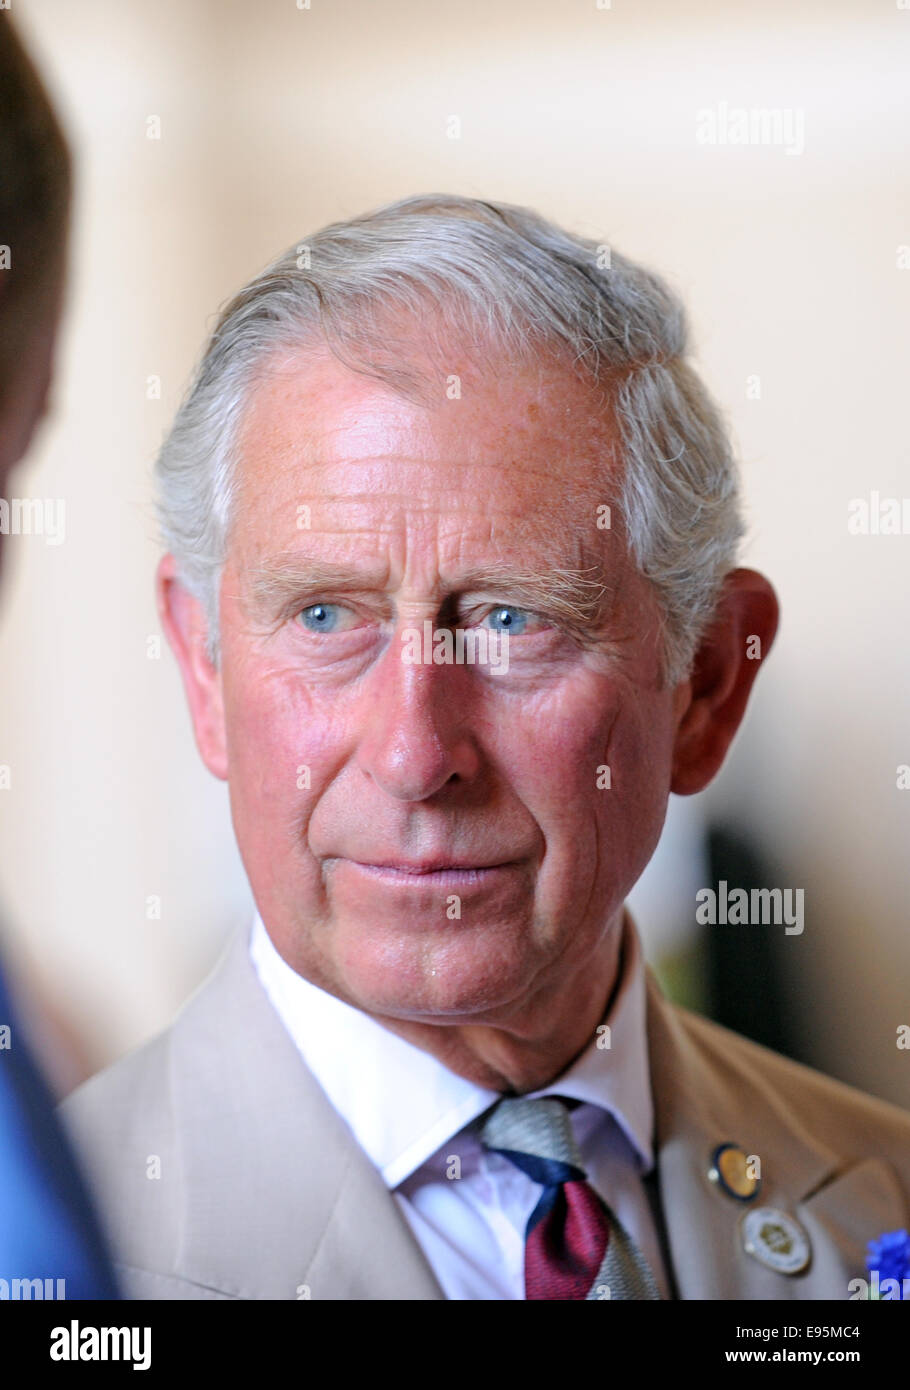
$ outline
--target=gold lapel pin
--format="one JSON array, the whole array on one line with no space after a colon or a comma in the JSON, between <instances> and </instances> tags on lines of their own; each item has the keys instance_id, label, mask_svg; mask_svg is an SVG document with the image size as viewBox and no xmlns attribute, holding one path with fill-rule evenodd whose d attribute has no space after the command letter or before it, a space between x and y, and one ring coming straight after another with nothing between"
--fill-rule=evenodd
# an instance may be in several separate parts
<instances>
[{"instance_id":1,"label":"gold lapel pin","mask_svg":"<svg viewBox=\"0 0 910 1390\"><path fill-rule=\"evenodd\" d=\"M731 1143L726 1143L717 1147L713 1153L707 1175L709 1180L730 1196L739 1201L752 1201L760 1190L761 1180L757 1170L758 1164L756 1155L749 1156L739 1147Z\"/></svg>"}]
</instances>

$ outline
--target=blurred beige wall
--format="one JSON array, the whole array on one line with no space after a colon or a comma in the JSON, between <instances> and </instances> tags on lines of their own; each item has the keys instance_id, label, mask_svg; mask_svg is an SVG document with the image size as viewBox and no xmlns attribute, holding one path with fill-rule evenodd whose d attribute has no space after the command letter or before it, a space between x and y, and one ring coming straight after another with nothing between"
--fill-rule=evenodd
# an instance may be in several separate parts
<instances>
[{"instance_id":1,"label":"blurred beige wall","mask_svg":"<svg viewBox=\"0 0 910 1390\"><path fill-rule=\"evenodd\" d=\"M152 574L157 555L150 482L152 460L219 303L272 256L326 222L414 192L451 191L527 204L664 272L688 302L701 370L731 422L742 461L751 532L743 560L771 575L783 602L783 628L728 766L703 797L674 804L668 842L641 892L640 925L653 953L660 921L672 919L707 815L738 825L775 859L781 885L806 888L807 930L784 944L790 992L817 1065L899 1103L910 1104L910 1054L896 1050L896 1025L910 1022L910 791L897 790L897 765L910 763L909 536L850 536L846 524L850 498L910 495L906 424L910 279L899 249L910 241L909 12L883 0L770 0L759 6L722 0L614 0L502 0L454 4L424 0L259 0L80 0L13 0L14 15L53 89L77 152L79 181L72 277L51 421L10 494L66 499L65 543L10 537L0 613L0 763L11 766L11 787L0 791L0 895L14 958L57 1001L99 1066L159 1030L209 966L227 930L250 913L250 899L232 837L225 790L199 764L170 652L156 656ZM790 112L790 144L702 144L698 113L740 109Z\"/></svg>"}]
</instances>

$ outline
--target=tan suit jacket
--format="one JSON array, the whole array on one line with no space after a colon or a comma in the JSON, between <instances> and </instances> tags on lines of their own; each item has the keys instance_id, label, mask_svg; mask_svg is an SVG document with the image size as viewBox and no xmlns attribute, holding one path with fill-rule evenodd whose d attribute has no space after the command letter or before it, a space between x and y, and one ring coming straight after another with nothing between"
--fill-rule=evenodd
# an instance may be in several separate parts
<instances>
[{"instance_id":1,"label":"tan suit jacket","mask_svg":"<svg viewBox=\"0 0 910 1390\"><path fill-rule=\"evenodd\" d=\"M156 1299L438 1299L444 1296L393 1197L308 1070L258 981L242 930L167 1032L86 1082L65 1101L61 1112L87 1167L127 1297ZM657 1184L670 1266L680 1299L848 1299L848 1281L865 1275L866 1242L910 1223L910 1114L825 1077L668 1003L648 971L648 1034L656 1128ZM800 1222L811 1242L812 1260L806 1272L790 1276L773 1271L745 1252L738 1222L749 1205L727 1195L707 1178L712 1152L725 1141L761 1158L763 1186L757 1203L785 1210Z\"/></svg>"}]
</instances>

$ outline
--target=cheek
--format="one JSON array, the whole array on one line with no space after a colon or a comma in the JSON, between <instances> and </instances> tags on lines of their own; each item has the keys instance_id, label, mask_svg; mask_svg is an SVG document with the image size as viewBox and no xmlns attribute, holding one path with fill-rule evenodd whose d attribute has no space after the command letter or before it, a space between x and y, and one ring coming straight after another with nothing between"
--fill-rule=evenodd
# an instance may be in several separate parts
<instances>
[{"instance_id":1,"label":"cheek","mask_svg":"<svg viewBox=\"0 0 910 1390\"><path fill-rule=\"evenodd\" d=\"M225 707L231 800L238 832L247 825L255 838L256 826L284 825L295 841L299 841L301 822L306 820L340 737L337 721L316 705L298 676L281 669L243 667L225 681Z\"/></svg>"},{"instance_id":2,"label":"cheek","mask_svg":"<svg viewBox=\"0 0 910 1390\"><path fill-rule=\"evenodd\" d=\"M615 732L623 716L621 693L592 680L583 683L564 681L536 702L523 705L516 720L513 713L492 725L491 730L497 755L512 786L521 798L551 824L565 817L583 823L602 802L601 788L612 760Z\"/></svg>"},{"instance_id":3,"label":"cheek","mask_svg":"<svg viewBox=\"0 0 910 1390\"><path fill-rule=\"evenodd\" d=\"M541 826L547 843L547 856L553 869L564 868L568 860L579 861L578 873L590 872L595 863L622 876L642 871L660 835L669 792L672 748L670 710L664 695L616 687L600 681L570 692L566 687L518 723L505 746L498 744L514 788Z\"/></svg>"},{"instance_id":4,"label":"cheek","mask_svg":"<svg viewBox=\"0 0 910 1390\"><path fill-rule=\"evenodd\" d=\"M599 820L604 841L611 857L623 865L626 887L630 888L648 863L659 839L666 813L672 766L672 742L670 708L664 696L638 693L620 711L611 731L606 760L610 769L609 786L599 791Z\"/></svg>"}]
</instances>

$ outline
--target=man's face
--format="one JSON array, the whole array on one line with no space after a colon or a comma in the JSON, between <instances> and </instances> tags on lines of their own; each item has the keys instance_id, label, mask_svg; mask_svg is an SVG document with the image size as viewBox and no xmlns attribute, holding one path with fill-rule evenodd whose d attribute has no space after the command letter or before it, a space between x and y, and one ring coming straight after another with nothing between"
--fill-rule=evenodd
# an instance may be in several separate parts
<instances>
[{"instance_id":1,"label":"man's face","mask_svg":"<svg viewBox=\"0 0 910 1390\"><path fill-rule=\"evenodd\" d=\"M221 589L220 734L205 754L212 770L228 779L236 835L257 903L277 950L296 971L356 1006L379 1016L441 1022L492 1022L520 1015L574 975L582 979L615 934L625 897L654 851L666 810L674 727L673 692L659 688L658 607L615 530L598 529L598 508L617 492L608 475L615 440L608 417L585 385L556 365L507 366L494 360L463 375L461 399L449 400L441 377L438 406L424 410L320 353L283 360L254 390L240 436L238 489ZM481 664L427 664L404 661L403 632L431 627L508 629L508 671ZM576 576L574 612L568 614L559 577ZM594 583L600 604L580 604L578 578Z\"/></svg>"}]
</instances>

